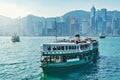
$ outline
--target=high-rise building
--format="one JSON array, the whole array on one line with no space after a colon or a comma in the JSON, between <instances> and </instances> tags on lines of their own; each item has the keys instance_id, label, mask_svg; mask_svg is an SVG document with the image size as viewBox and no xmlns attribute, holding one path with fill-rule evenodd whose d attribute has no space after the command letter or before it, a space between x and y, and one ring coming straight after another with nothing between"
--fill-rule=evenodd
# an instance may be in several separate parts
<instances>
[{"instance_id":1,"label":"high-rise building","mask_svg":"<svg viewBox=\"0 0 120 80\"><path fill-rule=\"evenodd\" d=\"M107 16L107 9L103 8L102 10L101 8L100 15L101 16L103 20L102 33L105 34L106 34L106 28Z\"/></svg>"},{"instance_id":2,"label":"high-rise building","mask_svg":"<svg viewBox=\"0 0 120 80\"><path fill-rule=\"evenodd\" d=\"M106 35L110 35L111 36L112 35L112 31L111 22L108 22L107 20L106 25Z\"/></svg>"},{"instance_id":3,"label":"high-rise building","mask_svg":"<svg viewBox=\"0 0 120 80\"><path fill-rule=\"evenodd\" d=\"M90 31L91 35L95 35L96 33L96 18L95 20L96 10L94 6L91 8L90 19L90 25L91 31L90 29L91 33Z\"/></svg>"},{"instance_id":4,"label":"high-rise building","mask_svg":"<svg viewBox=\"0 0 120 80\"><path fill-rule=\"evenodd\" d=\"M103 19L103 20L107 20L107 9L103 8L102 10L101 8L100 15Z\"/></svg>"},{"instance_id":5,"label":"high-rise building","mask_svg":"<svg viewBox=\"0 0 120 80\"><path fill-rule=\"evenodd\" d=\"M98 16L97 19L97 34L102 34L103 26L103 21L102 17Z\"/></svg>"},{"instance_id":6,"label":"high-rise building","mask_svg":"<svg viewBox=\"0 0 120 80\"><path fill-rule=\"evenodd\" d=\"M76 20L73 16L73 18L71 18L71 22L70 31L70 35L73 36L75 35L76 29Z\"/></svg>"},{"instance_id":7,"label":"high-rise building","mask_svg":"<svg viewBox=\"0 0 120 80\"><path fill-rule=\"evenodd\" d=\"M107 16L107 10L105 9L100 9L102 10L98 10L96 14L96 18L97 22L96 21L97 29L97 34L104 34L105 36L106 32L106 28Z\"/></svg>"},{"instance_id":8,"label":"high-rise building","mask_svg":"<svg viewBox=\"0 0 120 80\"><path fill-rule=\"evenodd\" d=\"M112 23L113 35L118 35L119 33L119 18L114 17L112 21Z\"/></svg>"},{"instance_id":9,"label":"high-rise building","mask_svg":"<svg viewBox=\"0 0 120 80\"><path fill-rule=\"evenodd\" d=\"M88 35L89 31L88 32L89 28L89 22L88 21L84 19L81 24L82 28L82 35L86 35L84 36Z\"/></svg>"},{"instance_id":10,"label":"high-rise building","mask_svg":"<svg viewBox=\"0 0 120 80\"><path fill-rule=\"evenodd\" d=\"M96 11L95 7L94 6L91 8L91 12L90 17L92 17L90 18L95 17Z\"/></svg>"}]
</instances>

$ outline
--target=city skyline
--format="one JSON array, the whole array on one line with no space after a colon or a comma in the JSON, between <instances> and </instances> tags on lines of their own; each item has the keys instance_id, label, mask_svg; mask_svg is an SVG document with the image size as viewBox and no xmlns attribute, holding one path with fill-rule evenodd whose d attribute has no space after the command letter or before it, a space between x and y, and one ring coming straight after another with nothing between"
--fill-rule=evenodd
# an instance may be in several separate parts
<instances>
[{"instance_id":1,"label":"city skyline","mask_svg":"<svg viewBox=\"0 0 120 80\"><path fill-rule=\"evenodd\" d=\"M120 11L119 3L120 1L118 0L114 0L114 4L113 5L113 0L50 0L52 1L44 0L33 0L35 1L31 0L13 0L15 1L11 0L0 0L0 15L7 16L7 17L16 18L20 16L22 17L28 15L28 14L32 14L37 16L48 17L54 17L63 15L68 12L70 11L77 10L83 10L90 11L90 8L93 6L97 7L95 8L98 9L105 8L109 11L110 10L116 10Z\"/></svg>"}]
</instances>

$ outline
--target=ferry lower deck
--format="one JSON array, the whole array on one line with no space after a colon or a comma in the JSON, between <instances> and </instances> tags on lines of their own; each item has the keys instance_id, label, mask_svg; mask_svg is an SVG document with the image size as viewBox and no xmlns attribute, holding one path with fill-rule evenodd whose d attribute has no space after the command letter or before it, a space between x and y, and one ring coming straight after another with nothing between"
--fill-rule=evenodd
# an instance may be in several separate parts
<instances>
[{"instance_id":1,"label":"ferry lower deck","mask_svg":"<svg viewBox=\"0 0 120 80\"><path fill-rule=\"evenodd\" d=\"M70 59L69 58L65 58L66 60L65 61L57 62L58 61L54 62L47 62L45 65L43 62L43 67L42 65L43 71L46 75L47 74L58 71L68 70L69 68L69 70L72 69L77 68L78 66L78 68L86 64L88 64L88 63L98 59L99 57L99 53L92 53L92 51L88 52L90 53L86 53L89 55L86 55L82 58L79 57L78 59L78 57ZM88 54L93 54L91 56Z\"/></svg>"}]
</instances>

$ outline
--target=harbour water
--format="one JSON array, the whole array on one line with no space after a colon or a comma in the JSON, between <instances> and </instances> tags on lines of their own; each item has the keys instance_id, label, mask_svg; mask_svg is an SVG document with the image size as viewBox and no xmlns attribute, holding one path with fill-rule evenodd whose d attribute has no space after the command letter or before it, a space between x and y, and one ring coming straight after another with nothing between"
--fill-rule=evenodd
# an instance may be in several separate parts
<instances>
[{"instance_id":1,"label":"harbour water","mask_svg":"<svg viewBox=\"0 0 120 80\"><path fill-rule=\"evenodd\" d=\"M120 37L107 37L104 39L99 39L99 37L94 37L99 41L99 45L100 59L95 62L90 64L86 64L86 65L74 70L71 70L60 74L56 72L51 75L44 75L40 67L40 44L48 42L53 42L55 38L53 37L21 37L20 40L22 42L12 43L11 41L11 37L0 37L0 80L120 80L120 41ZM59 37L59 39L63 39L68 37Z\"/></svg>"}]
</instances>

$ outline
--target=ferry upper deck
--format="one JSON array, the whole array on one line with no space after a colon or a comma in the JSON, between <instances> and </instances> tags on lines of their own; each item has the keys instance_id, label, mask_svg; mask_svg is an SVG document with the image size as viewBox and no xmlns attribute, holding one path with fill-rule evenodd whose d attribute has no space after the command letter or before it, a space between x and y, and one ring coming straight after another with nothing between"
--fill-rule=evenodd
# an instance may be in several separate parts
<instances>
[{"instance_id":1,"label":"ferry upper deck","mask_svg":"<svg viewBox=\"0 0 120 80\"><path fill-rule=\"evenodd\" d=\"M80 40L70 40L72 41L68 40L60 41L52 43L46 43L41 45L41 50L43 53L43 55L51 55L51 54L53 55L56 54L54 55L59 54L66 54L67 52L67 54L71 53L75 53L87 51L92 50L98 48L98 41L94 40L90 39L92 38L86 38L88 39Z\"/></svg>"}]
</instances>

